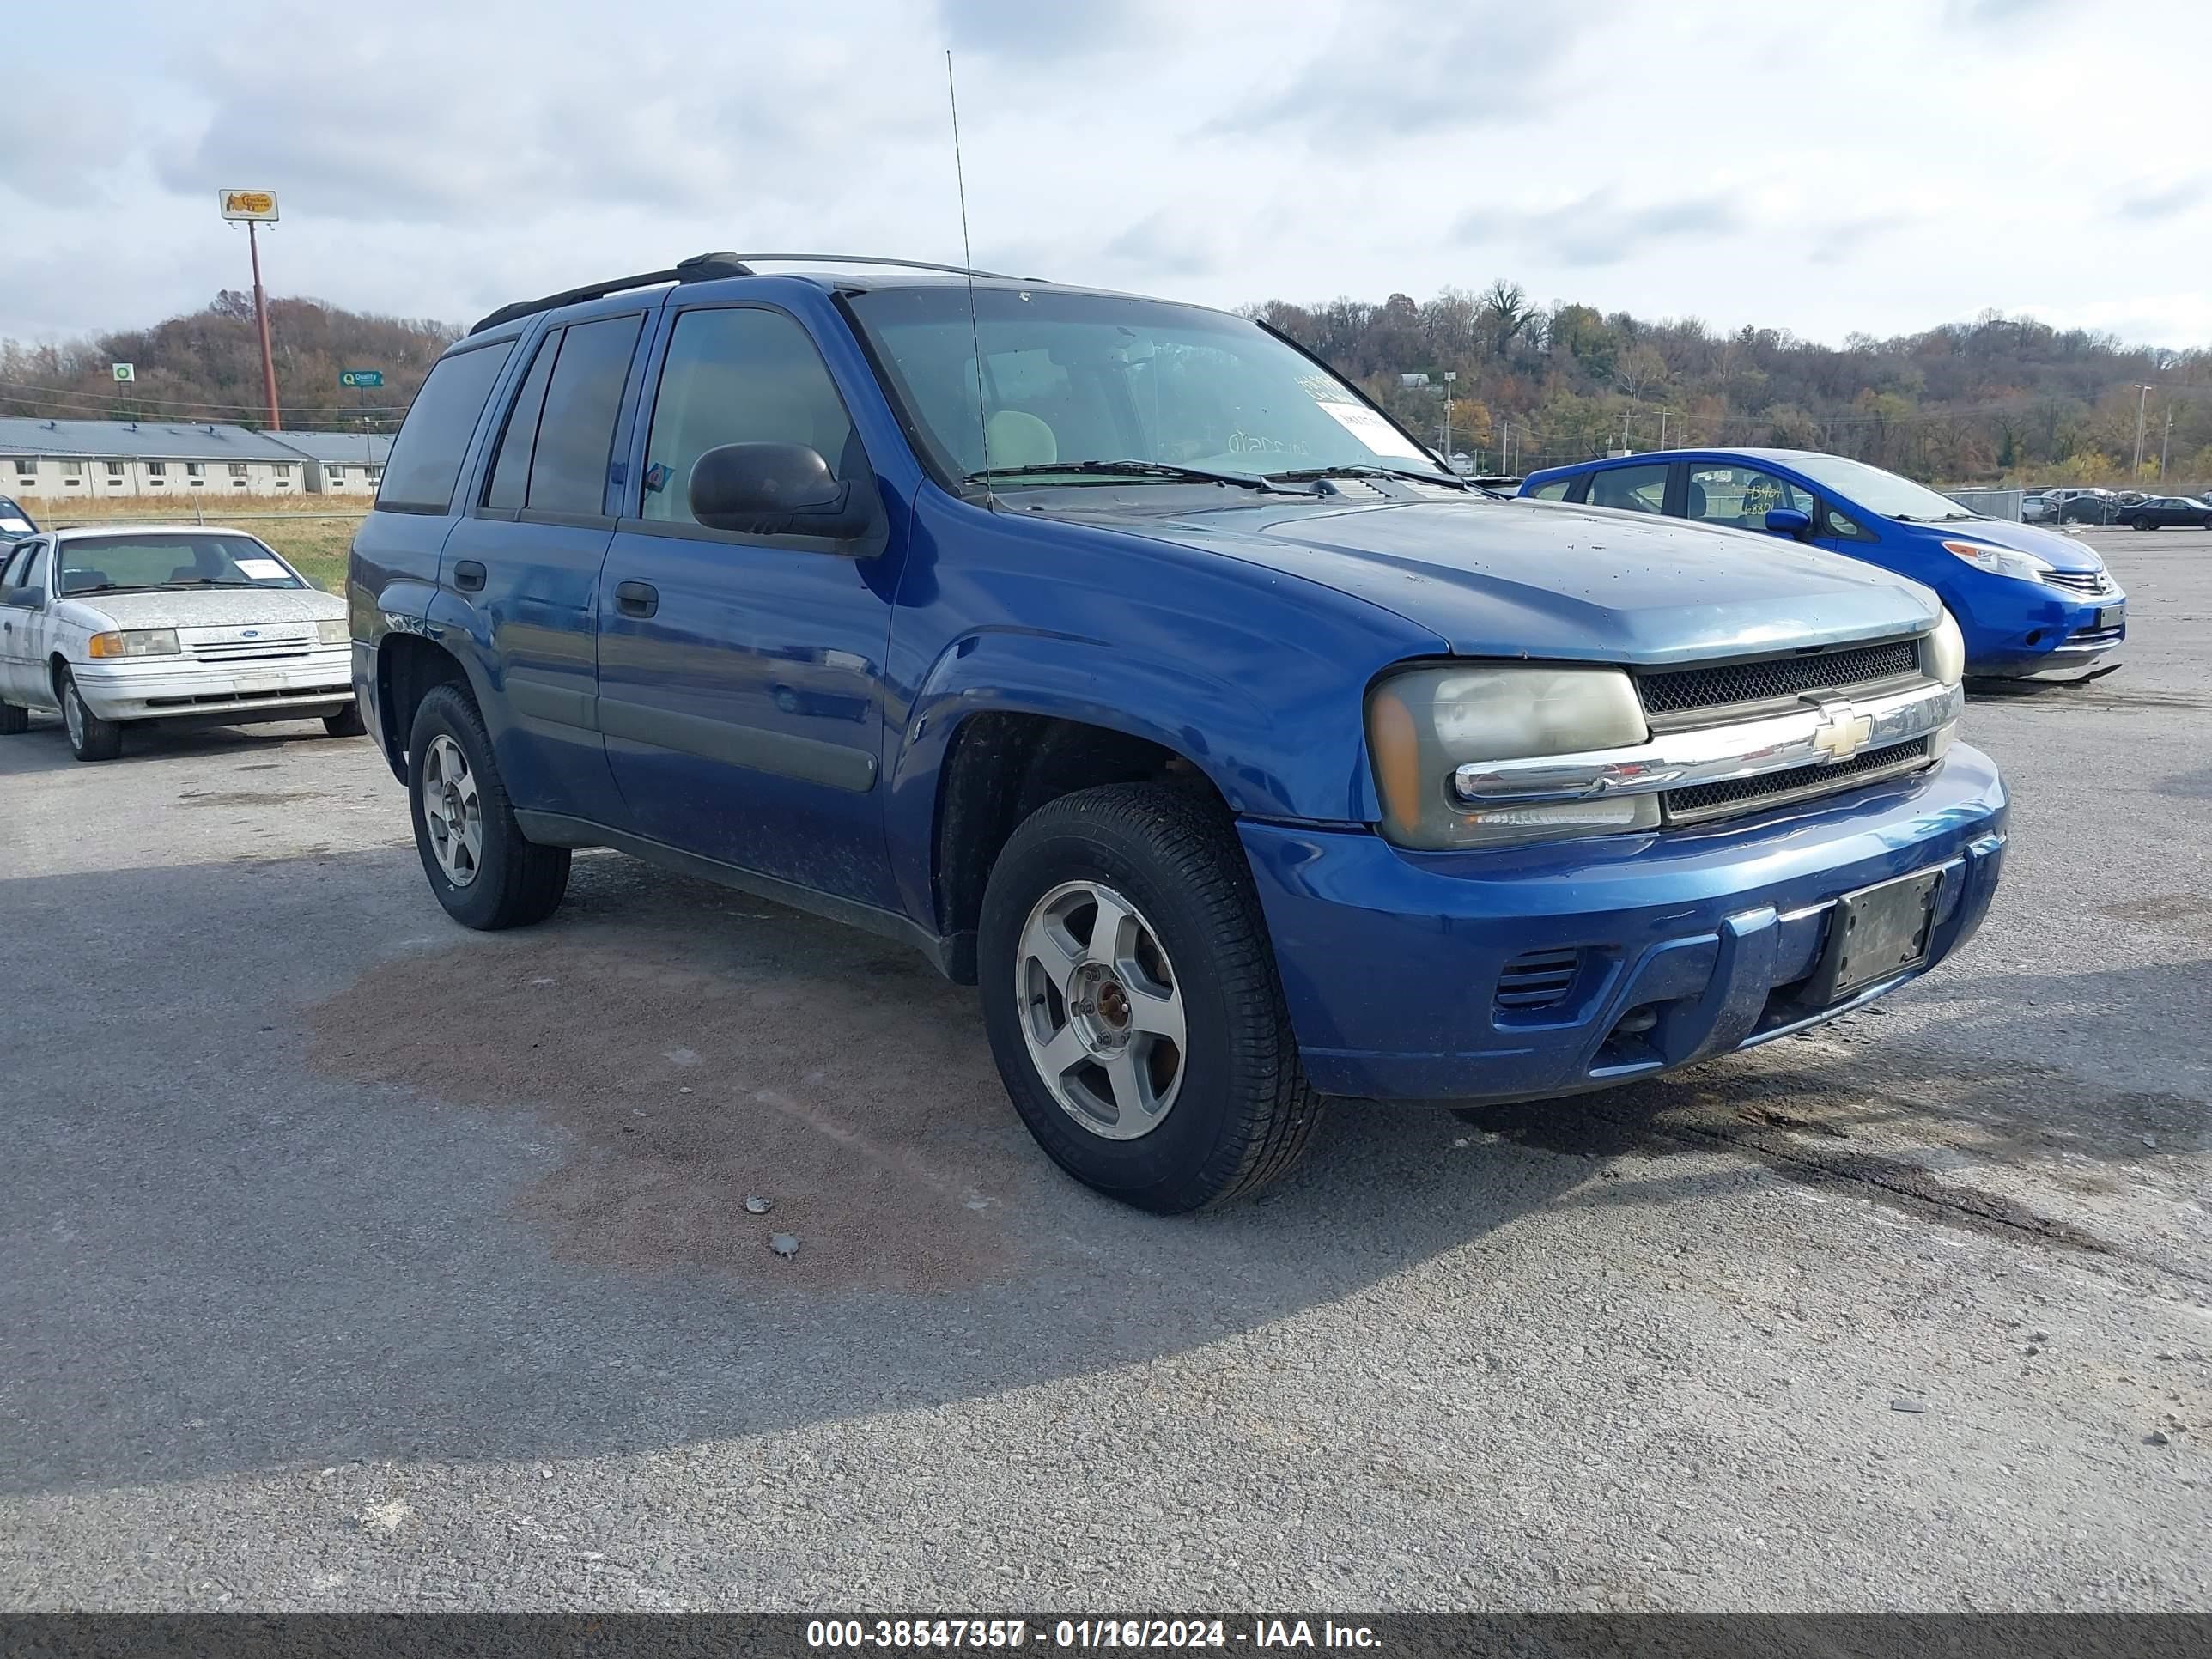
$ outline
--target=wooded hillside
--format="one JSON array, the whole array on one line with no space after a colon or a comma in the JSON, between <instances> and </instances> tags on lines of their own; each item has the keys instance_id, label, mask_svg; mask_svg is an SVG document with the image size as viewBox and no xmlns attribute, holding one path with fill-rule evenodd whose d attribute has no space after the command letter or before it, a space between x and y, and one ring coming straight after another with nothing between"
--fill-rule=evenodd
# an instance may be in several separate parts
<instances>
[{"instance_id":1,"label":"wooded hillside","mask_svg":"<svg viewBox=\"0 0 2212 1659\"><path fill-rule=\"evenodd\" d=\"M1306 307L1273 301L1248 308L1328 360L1432 444L1441 439L1443 372L1455 369L1454 444L1494 468L1504 445L1506 470L1516 471L1591 458L1624 442L1644 450L1667 444L1777 445L1832 450L1939 483L2124 483L2135 461L2140 382L2153 387L2142 403L2145 488L2154 487L2161 447L2167 447L2167 486L2212 483L2212 351L2165 352L2127 346L2113 337L1996 314L1888 340L1854 335L1836 349L1766 328L1721 333L1696 320L1650 320L1569 303L1543 308L1503 280L1478 294L1449 289L1424 305L1400 293L1378 304L1345 299ZM1404 374L1430 374L1427 388L1403 386Z\"/></svg>"},{"instance_id":2,"label":"wooded hillside","mask_svg":"<svg viewBox=\"0 0 2212 1659\"><path fill-rule=\"evenodd\" d=\"M208 308L143 329L100 335L58 346L27 346L0 340L0 413L44 418L134 419L266 425L259 348L250 295L225 289ZM289 428L392 431L436 356L460 331L450 324L350 312L314 299L280 298L270 302L271 341L284 426ZM382 388L359 392L339 386L342 369L380 368L386 379ZM110 366L117 362L134 364L135 380L116 383Z\"/></svg>"}]
</instances>

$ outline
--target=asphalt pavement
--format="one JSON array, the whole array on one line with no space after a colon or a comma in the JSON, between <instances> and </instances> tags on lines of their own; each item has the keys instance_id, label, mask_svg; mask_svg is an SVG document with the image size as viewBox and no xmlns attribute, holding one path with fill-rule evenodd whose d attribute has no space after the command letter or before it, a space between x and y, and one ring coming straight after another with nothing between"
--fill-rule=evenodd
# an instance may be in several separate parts
<instances>
[{"instance_id":1,"label":"asphalt pavement","mask_svg":"<svg viewBox=\"0 0 2212 1659\"><path fill-rule=\"evenodd\" d=\"M2212 1212L2207 1209L2212 883L2212 534L2099 535L2131 599L2129 665L2095 685L1974 698L1966 735L2001 759L2016 799L2007 872L1990 921L1964 957L1880 1006L1819 1032L1589 1101L1472 1112L1341 1106L1301 1173L1253 1205L1181 1221L1126 1212L1060 1178L1020 1129L990 1070L975 997L885 943L600 853L580 857L568 905L544 928L477 937L447 922L422 880L397 787L368 745L298 726L149 736L112 765L76 765L52 720L0 744L0 1607L132 1608L1427 1609L2212 1608Z\"/></svg>"}]
</instances>

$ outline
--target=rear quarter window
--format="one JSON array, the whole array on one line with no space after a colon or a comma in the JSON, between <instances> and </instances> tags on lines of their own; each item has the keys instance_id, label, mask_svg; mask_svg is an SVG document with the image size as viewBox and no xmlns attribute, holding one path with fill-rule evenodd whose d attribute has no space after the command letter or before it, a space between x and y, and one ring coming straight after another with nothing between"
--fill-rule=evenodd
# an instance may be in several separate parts
<instances>
[{"instance_id":1,"label":"rear quarter window","mask_svg":"<svg viewBox=\"0 0 2212 1659\"><path fill-rule=\"evenodd\" d=\"M1530 492L1532 498L1548 501L1564 501L1574 482L1571 478L1563 478L1548 483Z\"/></svg>"},{"instance_id":2,"label":"rear quarter window","mask_svg":"<svg viewBox=\"0 0 2212 1659\"><path fill-rule=\"evenodd\" d=\"M468 444L495 381L513 348L510 340L442 358L433 368L410 408L388 459L376 506L391 510L443 513L449 508Z\"/></svg>"}]
</instances>

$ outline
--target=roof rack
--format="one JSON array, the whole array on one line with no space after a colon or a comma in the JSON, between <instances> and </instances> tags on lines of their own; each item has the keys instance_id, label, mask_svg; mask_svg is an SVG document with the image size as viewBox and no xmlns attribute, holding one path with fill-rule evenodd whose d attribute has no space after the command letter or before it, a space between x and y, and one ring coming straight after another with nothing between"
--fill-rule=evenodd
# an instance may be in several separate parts
<instances>
[{"instance_id":1,"label":"roof rack","mask_svg":"<svg viewBox=\"0 0 2212 1659\"><path fill-rule=\"evenodd\" d=\"M754 263L812 263L852 264L933 271L994 280L1044 281L1036 277L1012 278L1003 274L929 262L881 257L822 253L739 253L720 252L691 256L672 268L601 282L502 307L477 322L468 332L474 335L536 313L623 291L673 282L682 283L752 275Z\"/></svg>"}]
</instances>

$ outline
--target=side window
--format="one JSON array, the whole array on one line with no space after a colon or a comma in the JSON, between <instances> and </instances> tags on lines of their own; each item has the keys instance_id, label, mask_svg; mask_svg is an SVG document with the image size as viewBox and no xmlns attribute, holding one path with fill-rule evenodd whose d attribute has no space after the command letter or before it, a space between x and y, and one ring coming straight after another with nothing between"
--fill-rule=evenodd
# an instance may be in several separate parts
<instances>
[{"instance_id":1,"label":"side window","mask_svg":"<svg viewBox=\"0 0 2212 1659\"><path fill-rule=\"evenodd\" d=\"M676 321L653 409L644 482L642 516L648 520L696 524L689 505L690 473L702 454L724 445L748 442L797 443L816 448L838 477L851 480L865 471L865 460L844 405L812 340L795 320L780 311L744 307L686 311Z\"/></svg>"},{"instance_id":2,"label":"side window","mask_svg":"<svg viewBox=\"0 0 2212 1659\"><path fill-rule=\"evenodd\" d=\"M1811 493L1772 474L1740 465L1693 465L1689 471L1685 507L1686 517L1710 523L1764 531L1765 514L1775 509L1793 509L1812 514L1817 503Z\"/></svg>"},{"instance_id":3,"label":"side window","mask_svg":"<svg viewBox=\"0 0 2212 1659\"><path fill-rule=\"evenodd\" d=\"M1662 512L1670 464L1662 462L1604 469L1592 475L1588 501L1590 505L1653 514Z\"/></svg>"},{"instance_id":4,"label":"side window","mask_svg":"<svg viewBox=\"0 0 2212 1659\"><path fill-rule=\"evenodd\" d=\"M44 589L47 559L47 544L42 542L30 543L9 574L11 586Z\"/></svg>"},{"instance_id":5,"label":"side window","mask_svg":"<svg viewBox=\"0 0 2212 1659\"><path fill-rule=\"evenodd\" d=\"M1569 478L1563 478L1547 483L1531 492L1533 498L1549 501L1564 501L1575 480Z\"/></svg>"},{"instance_id":6,"label":"side window","mask_svg":"<svg viewBox=\"0 0 2212 1659\"><path fill-rule=\"evenodd\" d=\"M485 492L483 506L511 511L520 508L524 503L531 462L547 388L563 331L556 328L545 335L506 421Z\"/></svg>"},{"instance_id":7,"label":"side window","mask_svg":"<svg viewBox=\"0 0 2212 1659\"><path fill-rule=\"evenodd\" d=\"M0 589L9 589L22 585L24 576L27 570L33 543L6 550L6 556L0 556Z\"/></svg>"},{"instance_id":8,"label":"side window","mask_svg":"<svg viewBox=\"0 0 2212 1659\"><path fill-rule=\"evenodd\" d=\"M448 508L470 439L495 382L512 349L509 341L442 358L434 368L408 412L387 462L385 480L376 501L379 507L404 511L443 512ZM244 464L231 464L234 475L243 474Z\"/></svg>"},{"instance_id":9,"label":"side window","mask_svg":"<svg viewBox=\"0 0 2212 1659\"><path fill-rule=\"evenodd\" d=\"M563 334L546 388L529 471L526 507L531 511L590 515L603 514L614 428L642 319L635 314L568 325Z\"/></svg>"}]
</instances>

